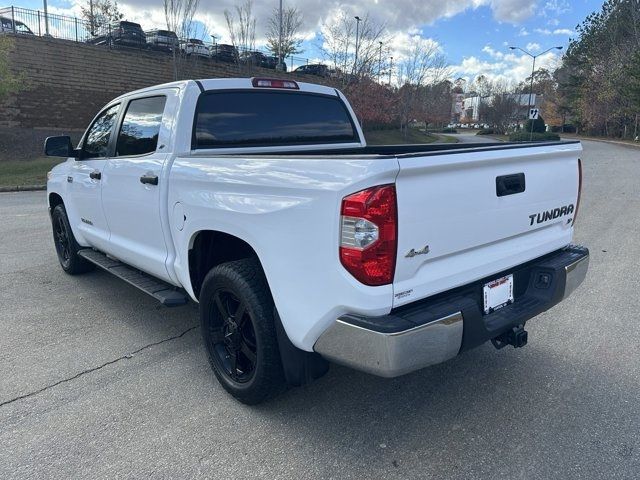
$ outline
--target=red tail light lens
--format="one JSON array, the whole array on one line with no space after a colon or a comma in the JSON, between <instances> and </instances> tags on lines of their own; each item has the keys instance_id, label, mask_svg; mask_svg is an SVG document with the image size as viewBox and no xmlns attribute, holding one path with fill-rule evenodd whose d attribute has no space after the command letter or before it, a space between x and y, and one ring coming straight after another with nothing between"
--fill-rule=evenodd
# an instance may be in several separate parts
<instances>
[{"instance_id":1,"label":"red tail light lens","mask_svg":"<svg viewBox=\"0 0 640 480\"><path fill-rule=\"evenodd\" d=\"M582 166L581 159L578 159L578 193L577 197L576 206L573 218L572 225L574 225L577 217L580 204L582 185Z\"/></svg>"},{"instance_id":2,"label":"red tail light lens","mask_svg":"<svg viewBox=\"0 0 640 480\"><path fill-rule=\"evenodd\" d=\"M345 269L363 284L371 286L387 285L393 282L396 261L397 247L397 207L395 185L383 185L370 188L345 197L342 202L341 215L341 225L340 260Z\"/></svg>"}]
</instances>

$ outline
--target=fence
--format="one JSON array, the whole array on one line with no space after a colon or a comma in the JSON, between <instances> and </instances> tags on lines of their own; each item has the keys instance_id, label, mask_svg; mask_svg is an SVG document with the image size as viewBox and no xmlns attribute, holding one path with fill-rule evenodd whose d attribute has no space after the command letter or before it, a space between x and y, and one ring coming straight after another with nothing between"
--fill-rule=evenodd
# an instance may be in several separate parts
<instances>
[{"instance_id":1,"label":"fence","mask_svg":"<svg viewBox=\"0 0 640 480\"><path fill-rule=\"evenodd\" d=\"M89 22L73 17L63 15L47 13L40 11L11 6L0 8L0 33L4 32L18 34L34 35L78 42L94 42L99 39L98 33L109 35L110 28L109 24L92 35ZM307 58L289 56L284 60L290 70L297 66L310 63ZM214 51L215 44L202 40L208 51ZM268 56L273 55L269 52L257 49L262 53ZM147 43L141 43L139 48L148 48ZM240 60L243 56L242 49L237 56ZM112 48L109 42L103 42L107 47Z\"/></svg>"}]
</instances>

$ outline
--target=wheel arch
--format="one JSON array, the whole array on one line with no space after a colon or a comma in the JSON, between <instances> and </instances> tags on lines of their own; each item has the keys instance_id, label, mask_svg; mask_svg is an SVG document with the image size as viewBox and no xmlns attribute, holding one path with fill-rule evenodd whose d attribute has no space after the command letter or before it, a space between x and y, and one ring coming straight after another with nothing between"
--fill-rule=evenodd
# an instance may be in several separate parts
<instances>
[{"instance_id":1,"label":"wheel arch","mask_svg":"<svg viewBox=\"0 0 640 480\"><path fill-rule=\"evenodd\" d=\"M51 210L56 207L56 206L61 204L64 205L64 202L62 198L58 193L54 192L53 192L48 195L48 200L49 206Z\"/></svg>"},{"instance_id":2,"label":"wheel arch","mask_svg":"<svg viewBox=\"0 0 640 480\"><path fill-rule=\"evenodd\" d=\"M249 258L256 258L260 266L264 270L262 263L255 249L246 241L234 235L222 231L212 230L200 230L193 233L189 241L188 258L188 264L189 278L194 296L198 299L204 278L209 271L216 266L226 262Z\"/></svg>"}]
</instances>

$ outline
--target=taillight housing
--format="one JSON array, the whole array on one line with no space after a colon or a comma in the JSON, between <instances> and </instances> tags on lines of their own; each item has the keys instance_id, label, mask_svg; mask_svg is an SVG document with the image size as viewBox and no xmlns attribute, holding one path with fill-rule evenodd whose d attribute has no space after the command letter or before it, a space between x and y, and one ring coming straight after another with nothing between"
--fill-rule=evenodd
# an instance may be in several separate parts
<instances>
[{"instance_id":1,"label":"taillight housing","mask_svg":"<svg viewBox=\"0 0 640 480\"><path fill-rule=\"evenodd\" d=\"M394 278L397 250L397 211L396 190L393 184L373 187L357 192L346 197L342 200L341 210L340 243L339 253L341 262L345 269L359 281L367 286L380 286L392 283Z\"/></svg>"},{"instance_id":2,"label":"taillight housing","mask_svg":"<svg viewBox=\"0 0 640 480\"><path fill-rule=\"evenodd\" d=\"M581 159L578 159L578 191L575 211L573 216L572 225L574 225L577 217L580 204L581 197L582 183L582 166Z\"/></svg>"}]
</instances>

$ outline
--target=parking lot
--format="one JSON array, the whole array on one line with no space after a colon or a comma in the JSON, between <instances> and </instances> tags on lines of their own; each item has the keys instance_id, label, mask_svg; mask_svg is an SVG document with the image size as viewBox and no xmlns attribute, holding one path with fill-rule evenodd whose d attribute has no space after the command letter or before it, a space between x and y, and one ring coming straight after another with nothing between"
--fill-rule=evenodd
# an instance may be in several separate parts
<instances>
[{"instance_id":1,"label":"parking lot","mask_svg":"<svg viewBox=\"0 0 640 480\"><path fill-rule=\"evenodd\" d=\"M222 390L210 371L200 337L195 304L170 310L101 270L77 278L65 275L58 265L50 232L44 192L0 194L0 332L0 478L78 478L133 477L174 478L505 478L609 478L640 478L640 221L640 148L584 141L584 185L575 240L591 249L591 268L585 284L567 300L530 323L528 347L496 351L489 343L446 363L395 379L382 379L335 366L320 380L255 408L239 404Z\"/></svg>"}]
</instances>

